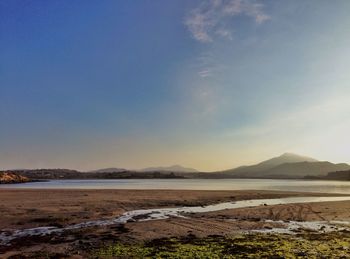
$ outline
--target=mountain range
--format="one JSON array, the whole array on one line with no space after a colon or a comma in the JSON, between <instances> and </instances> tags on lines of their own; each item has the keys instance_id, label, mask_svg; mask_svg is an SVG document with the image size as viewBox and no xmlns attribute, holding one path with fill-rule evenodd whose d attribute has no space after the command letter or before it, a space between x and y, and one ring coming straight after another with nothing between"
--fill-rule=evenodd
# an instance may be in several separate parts
<instances>
[{"instance_id":1,"label":"mountain range","mask_svg":"<svg viewBox=\"0 0 350 259\"><path fill-rule=\"evenodd\" d=\"M315 177L319 177L326 176L328 173L338 171L350 170L350 165L343 163L339 164L335 164L327 161L319 161L313 158L308 157L290 153L285 153L280 156L264 161L255 165L247 166L243 166L236 168L223 171L221 173L225 175L240 178L294 178Z\"/></svg>"},{"instance_id":2,"label":"mountain range","mask_svg":"<svg viewBox=\"0 0 350 259\"><path fill-rule=\"evenodd\" d=\"M203 178L208 179L231 178L265 178L286 179L291 178L298 179L304 178L329 179L349 179L350 165L344 163L336 164L326 161L319 161L313 158L290 153L286 153L281 155L259 163L254 165L246 166L242 166L224 171L212 172L198 172L196 169L184 167L179 165L175 165L167 167L151 167L138 170L131 170L120 168L107 168L86 172L82 172L66 169L56 169L8 170L7 173L12 173L32 179L128 179L133 178L137 179L176 178Z\"/></svg>"},{"instance_id":3,"label":"mountain range","mask_svg":"<svg viewBox=\"0 0 350 259\"><path fill-rule=\"evenodd\" d=\"M196 169L184 167L180 165L176 165L165 167L152 167L136 170L131 170L131 171L143 173L157 172L166 173L172 172L187 178L222 178L220 177L229 178L294 178L317 177L324 177L331 172L350 170L350 165L344 163L336 164L326 161L322 161L306 156L290 153L285 153L277 157L272 158L254 165L247 166L243 166L218 172L204 173L199 173ZM105 169L95 170L94 173L120 173L128 171L127 169L117 168L107 168Z\"/></svg>"},{"instance_id":4,"label":"mountain range","mask_svg":"<svg viewBox=\"0 0 350 259\"><path fill-rule=\"evenodd\" d=\"M184 167L180 165L172 165L174 166L162 167L163 166L157 167L150 167L137 170L130 170L122 168L116 168L112 167L110 168L106 168L90 171L88 172L91 173L116 173L128 171L143 172L168 172L189 173L193 173L198 172L196 169L192 168Z\"/></svg>"}]
</instances>

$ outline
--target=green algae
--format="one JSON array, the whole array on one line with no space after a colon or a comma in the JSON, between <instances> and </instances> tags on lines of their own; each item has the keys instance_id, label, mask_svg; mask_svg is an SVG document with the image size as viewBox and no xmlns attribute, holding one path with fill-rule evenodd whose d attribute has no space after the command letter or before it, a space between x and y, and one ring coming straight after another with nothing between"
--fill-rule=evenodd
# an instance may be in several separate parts
<instances>
[{"instance_id":1,"label":"green algae","mask_svg":"<svg viewBox=\"0 0 350 259\"><path fill-rule=\"evenodd\" d=\"M211 236L204 238L197 238L192 235L184 238L158 239L139 244L128 244L118 243L101 249L94 253L94 257L101 258L194 258L198 259L213 258L294 258L350 258L350 237L349 233L329 233L325 234L309 233L304 233L296 236L277 234L252 234L228 237L222 236Z\"/></svg>"}]
</instances>

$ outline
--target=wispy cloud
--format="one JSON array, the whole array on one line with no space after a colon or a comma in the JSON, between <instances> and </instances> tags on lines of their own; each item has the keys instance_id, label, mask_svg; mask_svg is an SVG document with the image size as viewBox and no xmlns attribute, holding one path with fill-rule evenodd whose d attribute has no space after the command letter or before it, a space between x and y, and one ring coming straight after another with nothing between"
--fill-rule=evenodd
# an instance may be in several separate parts
<instances>
[{"instance_id":1,"label":"wispy cloud","mask_svg":"<svg viewBox=\"0 0 350 259\"><path fill-rule=\"evenodd\" d=\"M185 24L192 35L196 40L203 42L209 42L213 40L209 34L209 33L215 25L216 23L212 16L211 11L205 11L201 9L203 8L198 8L194 10L193 10L190 15L186 18L185 23Z\"/></svg>"},{"instance_id":2,"label":"wispy cloud","mask_svg":"<svg viewBox=\"0 0 350 259\"><path fill-rule=\"evenodd\" d=\"M185 18L185 25L190 32L193 38L201 42L212 42L217 36L228 39L232 39L232 28L228 25L230 18L240 15L244 15L252 18L258 25L266 21L271 18L263 10L264 5L253 0L207 0L191 11Z\"/></svg>"},{"instance_id":3,"label":"wispy cloud","mask_svg":"<svg viewBox=\"0 0 350 259\"><path fill-rule=\"evenodd\" d=\"M200 71L199 70L198 75L203 78L207 77L211 75L211 70L209 69L204 69Z\"/></svg>"},{"instance_id":4,"label":"wispy cloud","mask_svg":"<svg viewBox=\"0 0 350 259\"><path fill-rule=\"evenodd\" d=\"M220 36L224 38L226 38L232 40L232 35L231 31L227 30L229 29L222 28L220 28L216 30L215 33Z\"/></svg>"}]
</instances>

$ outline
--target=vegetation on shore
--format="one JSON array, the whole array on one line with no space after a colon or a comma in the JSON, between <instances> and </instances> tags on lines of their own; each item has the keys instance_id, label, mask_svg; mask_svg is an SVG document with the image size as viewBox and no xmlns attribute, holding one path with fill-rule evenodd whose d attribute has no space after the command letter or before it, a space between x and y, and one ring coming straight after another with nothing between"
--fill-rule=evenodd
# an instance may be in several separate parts
<instances>
[{"instance_id":1,"label":"vegetation on shore","mask_svg":"<svg viewBox=\"0 0 350 259\"><path fill-rule=\"evenodd\" d=\"M349 258L350 250L350 237L349 233L337 232L325 234L313 233L306 233L295 236L276 234L252 234L229 237L219 236L211 236L204 238L197 238L191 235L184 238L159 239L139 244L126 244L118 243L101 249L94 253L93 258L104 258L303 258Z\"/></svg>"},{"instance_id":2,"label":"vegetation on shore","mask_svg":"<svg viewBox=\"0 0 350 259\"><path fill-rule=\"evenodd\" d=\"M181 179L185 177L173 172L142 172L130 171L106 172L82 172L74 170L66 169L34 169L32 170L17 170L7 171L15 174L19 174L28 178L36 180L44 180L81 179L175 179Z\"/></svg>"},{"instance_id":3,"label":"vegetation on shore","mask_svg":"<svg viewBox=\"0 0 350 259\"><path fill-rule=\"evenodd\" d=\"M22 183L29 182L30 180L29 178L16 173L10 172L0 172L0 184L7 184Z\"/></svg>"}]
</instances>

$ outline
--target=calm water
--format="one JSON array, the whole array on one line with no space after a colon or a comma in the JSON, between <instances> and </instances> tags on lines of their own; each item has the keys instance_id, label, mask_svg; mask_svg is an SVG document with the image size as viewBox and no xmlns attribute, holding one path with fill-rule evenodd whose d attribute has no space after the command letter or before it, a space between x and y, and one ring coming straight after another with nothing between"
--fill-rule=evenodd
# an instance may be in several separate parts
<instances>
[{"instance_id":1,"label":"calm water","mask_svg":"<svg viewBox=\"0 0 350 259\"><path fill-rule=\"evenodd\" d=\"M37 182L12 185L0 185L0 189L7 188L24 188L67 189L180 189L203 190L271 190L294 191L316 192L331 193L337 193L350 194L350 182L342 181L321 181L299 180L283 180L261 179L128 179L122 180L56 180L45 182Z\"/></svg>"}]
</instances>

